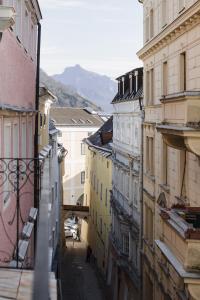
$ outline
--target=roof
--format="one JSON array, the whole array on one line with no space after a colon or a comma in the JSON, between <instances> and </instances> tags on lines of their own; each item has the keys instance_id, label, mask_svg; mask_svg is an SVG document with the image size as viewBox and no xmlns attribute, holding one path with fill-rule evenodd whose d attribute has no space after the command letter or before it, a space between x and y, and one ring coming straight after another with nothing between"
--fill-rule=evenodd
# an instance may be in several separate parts
<instances>
[{"instance_id":1,"label":"roof","mask_svg":"<svg viewBox=\"0 0 200 300\"><path fill-rule=\"evenodd\" d=\"M115 79L120 83L122 82L122 78L124 78L124 84L125 90L123 94L121 94L118 90L118 92L114 98L111 103L114 104L119 102L123 102L130 101L138 100L143 97L143 68L137 68L133 70L132 70L117 78ZM130 91L130 82L129 75L133 75L133 89L131 93ZM137 70L138 72L138 88L136 91L136 79L134 75L134 74Z\"/></svg>"},{"instance_id":2,"label":"roof","mask_svg":"<svg viewBox=\"0 0 200 300\"><path fill-rule=\"evenodd\" d=\"M104 149L107 153L107 151L111 152L112 151L111 142L112 144L113 132L113 117L110 117L110 119L102 125L100 129L92 135L85 140L85 142L91 146L97 147L97 149L102 150L103 153Z\"/></svg>"},{"instance_id":3,"label":"roof","mask_svg":"<svg viewBox=\"0 0 200 300\"><path fill-rule=\"evenodd\" d=\"M97 114L93 114L84 109L80 108L60 107L52 107L50 111L50 115L54 122L56 126L57 125L77 127L99 127L103 124L103 120Z\"/></svg>"},{"instance_id":4,"label":"roof","mask_svg":"<svg viewBox=\"0 0 200 300\"><path fill-rule=\"evenodd\" d=\"M54 102L58 101L57 100L57 97L49 90L48 89L45 85L41 84L40 83L39 91L39 95L40 99L43 97L47 97Z\"/></svg>"}]
</instances>

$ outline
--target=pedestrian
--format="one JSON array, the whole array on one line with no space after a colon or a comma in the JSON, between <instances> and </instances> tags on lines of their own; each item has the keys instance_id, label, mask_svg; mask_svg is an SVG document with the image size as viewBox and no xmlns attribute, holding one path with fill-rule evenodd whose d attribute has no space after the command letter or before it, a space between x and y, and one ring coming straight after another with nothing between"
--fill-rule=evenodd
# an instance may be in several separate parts
<instances>
[{"instance_id":1,"label":"pedestrian","mask_svg":"<svg viewBox=\"0 0 200 300\"><path fill-rule=\"evenodd\" d=\"M86 262L90 262L90 259L92 254L92 250L90 246L90 245L87 246L86 257Z\"/></svg>"},{"instance_id":2,"label":"pedestrian","mask_svg":"<svg viewBox=\"0 0 200 300\"><path fill-rule=\"evenodd\" d=\"M76 240L79 241L80 241L80 230L78 226L77 231L77 235Z\"/></svg>"}]
</instances>

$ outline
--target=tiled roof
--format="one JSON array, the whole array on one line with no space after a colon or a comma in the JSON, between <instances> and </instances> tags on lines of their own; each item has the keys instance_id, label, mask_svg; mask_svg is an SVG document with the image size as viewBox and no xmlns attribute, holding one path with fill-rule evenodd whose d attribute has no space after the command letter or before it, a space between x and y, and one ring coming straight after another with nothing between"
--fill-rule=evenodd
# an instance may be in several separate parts
<instances>
[{"instance_id":1,"label":"tiled roof","mask_svg":"<svg viewBox=\"0 0 200 300\"><path fill-rule=\"evenodd\" d=\"M81 108L60 107L52 107L50 111L50 115L53 120L55 125L61 125L77 127L99 127L103 124L103 120L97 115L99 114L92 114L86 110Z\"/></svg>"},{"instance_id":2,"label":"tiled roof","mask_svg":"<svg viewBox=\"0 0 200 300\"><path fill-rule=\"evenodd\" d=\"M91 146L93 145L99 147L104 148L108 150L112 150L111 143L112 143L113 131L113 117L109 117L111 118L105 123L103 125L100 129L88 138L87 137L86 142L88 141Z\"/></svg>"}]
</instances>

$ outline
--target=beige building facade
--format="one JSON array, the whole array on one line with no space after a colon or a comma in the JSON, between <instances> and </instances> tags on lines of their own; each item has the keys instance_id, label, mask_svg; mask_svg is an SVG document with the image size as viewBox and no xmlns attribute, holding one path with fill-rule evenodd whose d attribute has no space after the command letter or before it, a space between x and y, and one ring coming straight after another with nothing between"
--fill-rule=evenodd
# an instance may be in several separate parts
<instances>
[{"instance_id":1,"label":"beige building facade","mask_svg":"<svg viewBox=\"0 0 200 300\"><path fill-rule=\"evenodd\" d=\"M143 127L144 133L144 158L143 195L144 232L143 245L143 299L178 299L200 299L200 224L199 220L200 212L200 167L199 163L200 147L200 51L200 1L188 0L176 0L170 1L162 0L142 1L144 8L144 47L137 53L144 64L144 96L145 118Z\"/></svg>"}]
</instances>

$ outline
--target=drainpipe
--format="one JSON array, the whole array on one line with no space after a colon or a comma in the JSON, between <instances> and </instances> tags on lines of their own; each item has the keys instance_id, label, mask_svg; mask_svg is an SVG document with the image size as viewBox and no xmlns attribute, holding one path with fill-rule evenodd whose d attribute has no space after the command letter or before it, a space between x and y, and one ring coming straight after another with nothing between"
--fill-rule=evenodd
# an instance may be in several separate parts
<instances>
[{"instance_id":1,"label":"drainpipe","mask_svg":"<svg viewBox=\"0 0 200 300\"><path fill-rule=\"evenodd\" d=\"M141 146L140 167L140 184L139 182L140 190L140 235L139 239L140 247L140 299L142 300L143 298L143 229L144 223L143 225L144 219L143 213L144 215L143 206L143 178L144 164L143 159L144 161L144 150L143 152L144 144L144 140L143 142L144 136L144 122L145 112L143 107L142 100L143 99L139 98L139 101L141 113Z\"/></svg>"},{"instance_id":2,"label":"drainpipe","mask_svg":"<svg viewBox=\"0 0 200 300\"><path fill-rule=\"evenodd\" d=\"M39 171L38 150L38 121L39 101L39 95L40 75L40 55L41 35L41 25L38 21L37 27L38 25L38 29L37 50L37 61L36 72L36 76L35 105L36 114L35 117L35 124L34 145L34 194L34 206L35 208L39 208L39 201L40 185L41 175ZM36 222L34 228L34 255L35 257L36 249L36 241L38 222Z\"/></svg>"},{"instance_id":3,"label":"drainpipe","mask_svg":"<svg viewBox=\"0 0 200 300\"><path fill-rule=\"evenodd\" d=\"M36 91L35 108L36 112L35 121L35 127L34 146L34 158L36 159L35 162L35 173L34 171L35 177L34 179L35 185L34 184L35 191L34 205L37 209L38 208L38 204L39 198L38 200L39 186L39 176L38 172L39 162L37 161L38 157L38 127L39 107L39 97L40 77L40 57L41 37L41 25L38 21L38 31L37 50L37 60L36 79Z\"/></svg>"}]
</instances>

